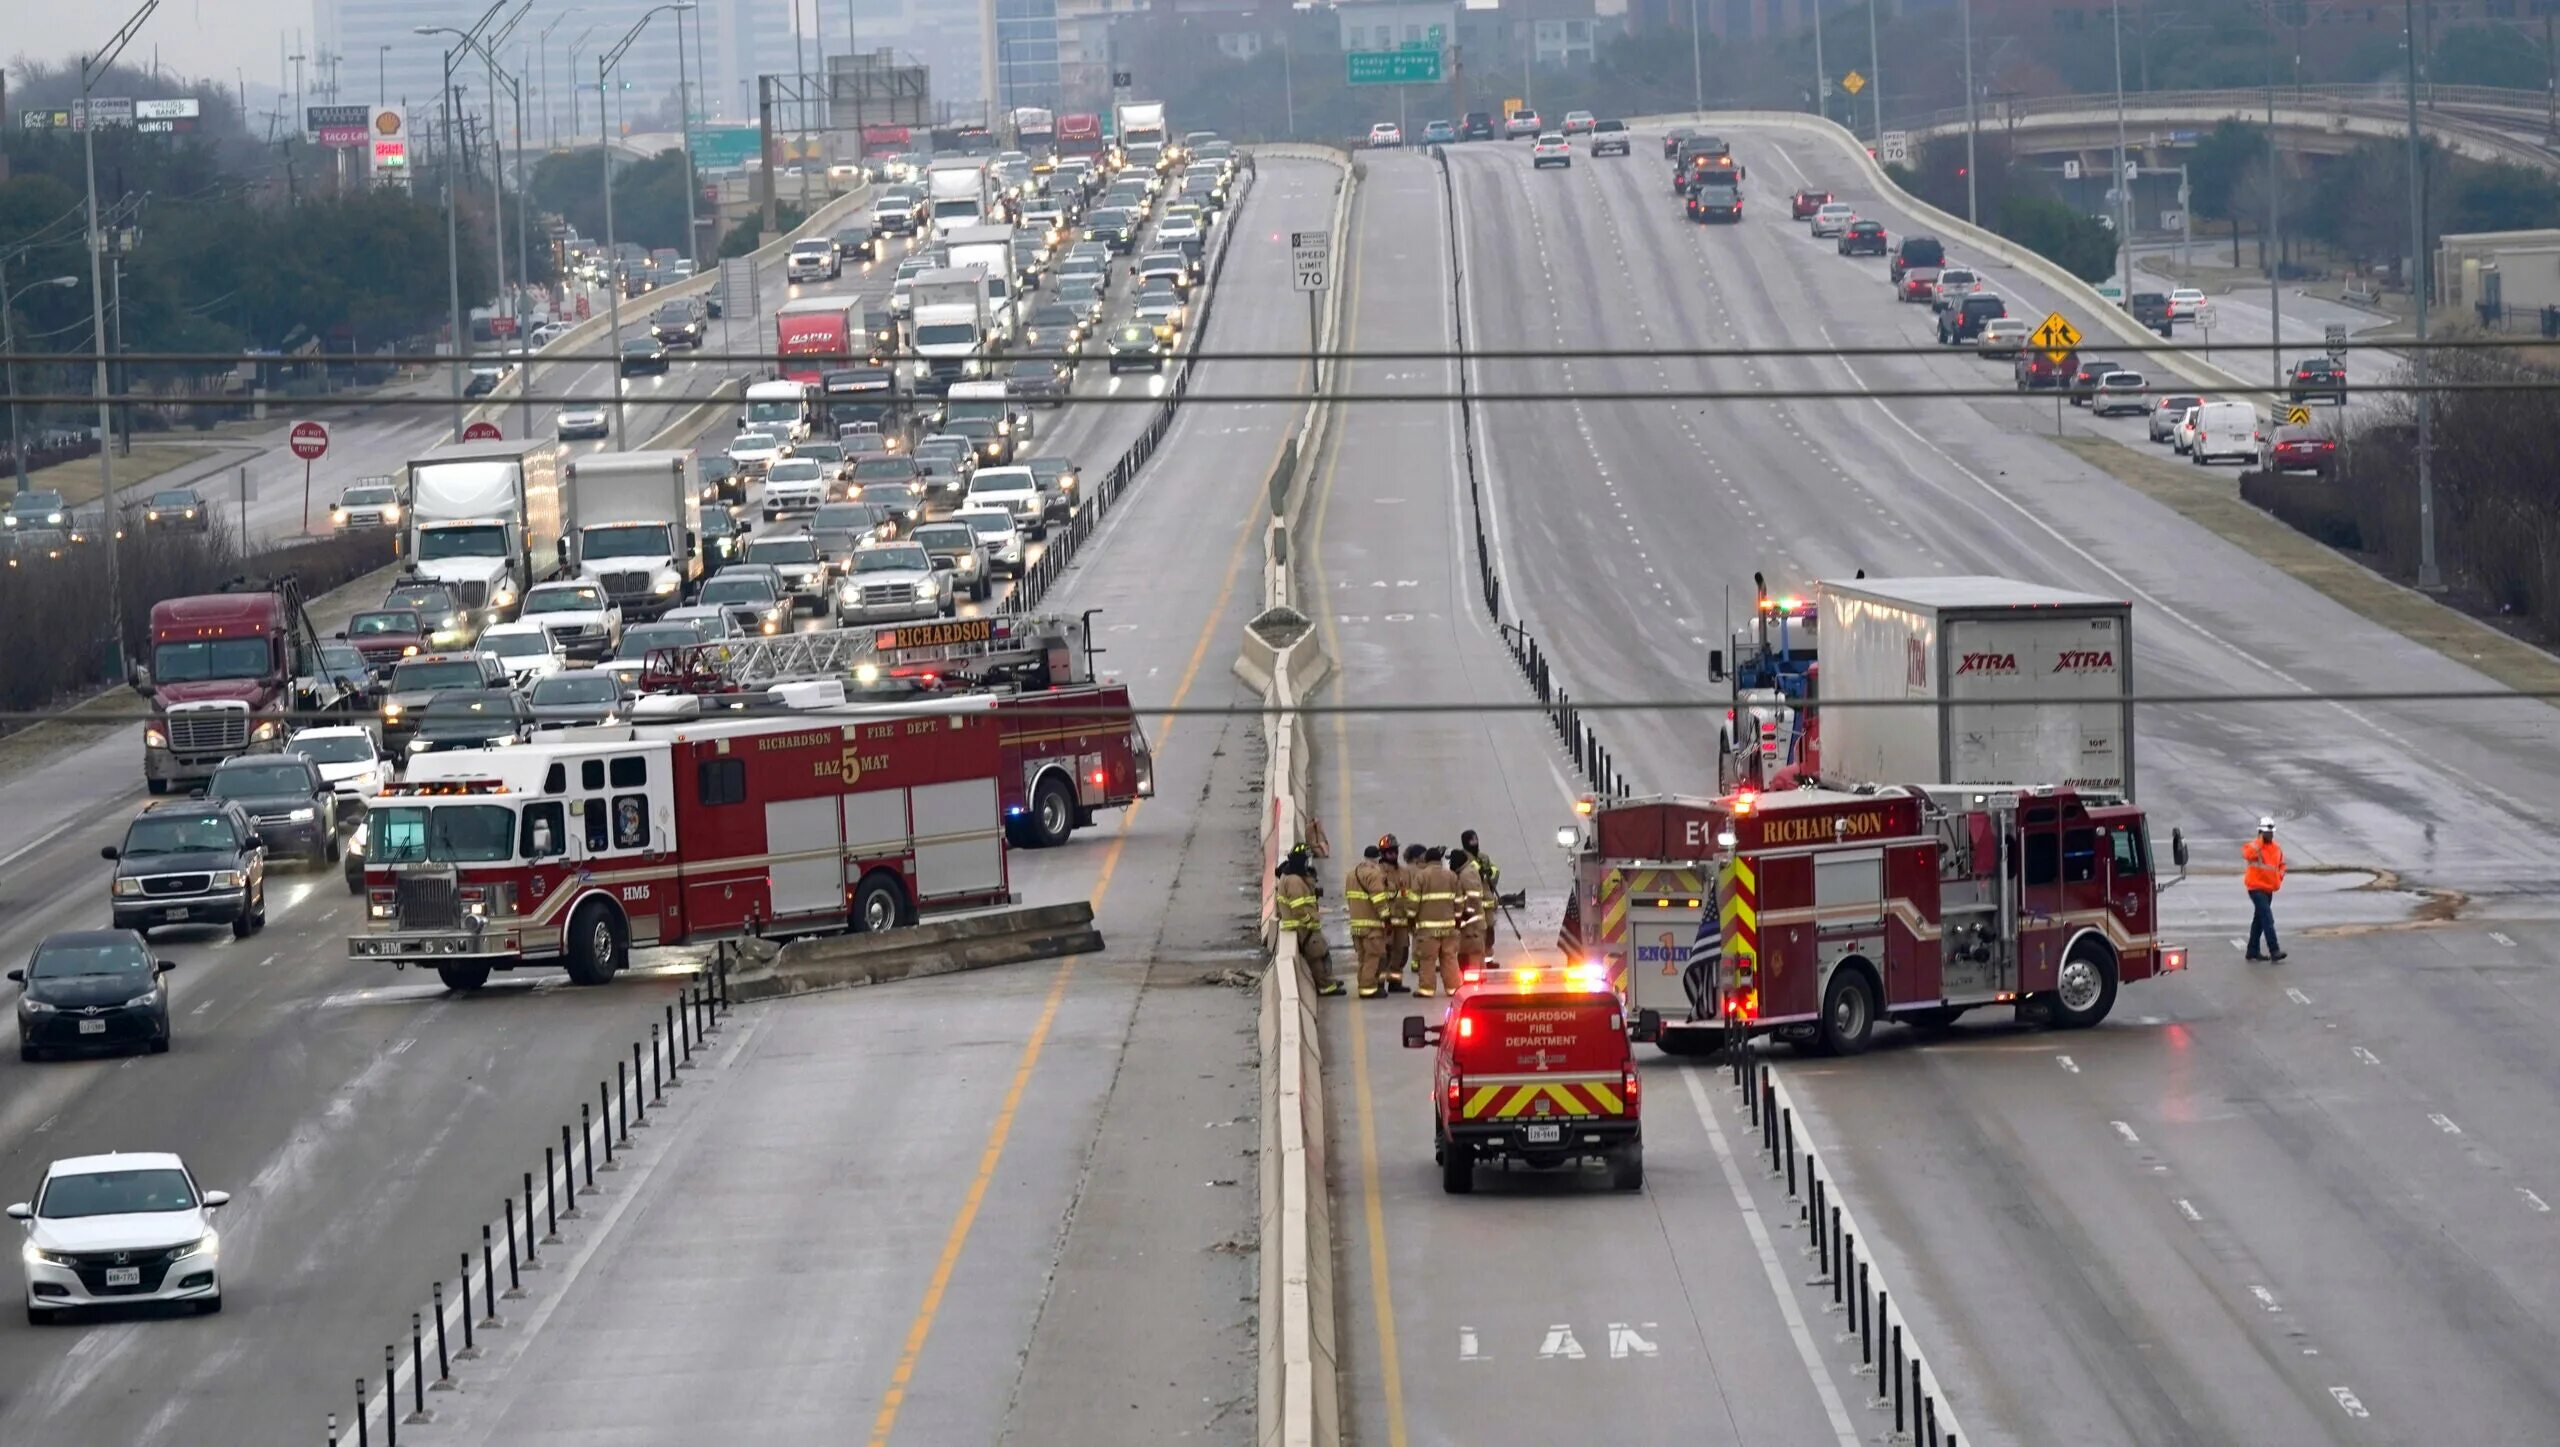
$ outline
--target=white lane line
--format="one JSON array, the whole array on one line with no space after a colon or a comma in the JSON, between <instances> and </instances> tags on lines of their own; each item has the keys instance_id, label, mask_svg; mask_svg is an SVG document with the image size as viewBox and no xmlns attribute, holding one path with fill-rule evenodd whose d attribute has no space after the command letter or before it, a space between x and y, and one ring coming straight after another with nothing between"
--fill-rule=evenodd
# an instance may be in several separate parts
<instances>
[{"instance_id":1,"label":"white lane line","mask_svg":"<svg viewBox=\"0 0 2560 1447\"><path fill-rule=\"evenodd\" d=\"M2200 1224L2203 1219L2199 1210L2191 1201L2185 1198L2178 1198L2175 1203L2182 1216L2190 1222Z\"/></svg>"},{"instance_id":2,"label":"white lane line","mask_svg":"<svg viewBox=\"0 0 2560 1447\"><path fill-rule=\"evenodd\" d=\"M1458 1328L1459 1350L1459 1361L1464 1362L1490 1361L1490 1357L1482 1351L1477 1330L1471 1326L1462 1325Z\"/></svg>"},{"instance_id":3,"label":"white lane line","mask_svg":"<svg viewBox=\"0 0 2560 1447\"><path fill-rule=\"evenodd\" d=\"M2516 947L2516 941L2505 933L2491 930L2489 937L2500 946L2511 949Z\"/></svg>"},{"instance_id":4,"label":"white lane line","mask_svg":"<svg viewBox=\"0 0 2560 1447\"><path fill-rule=\"evenodd\" d=\"M2251 1293L2258 1301L2264 1310L2270 1313L2281 1313L2283 1309L2272 1291L2262 1284L2252 1284L2249 1289Z\"/></svg>"},{"instance_id":5,"label":"white lane line","mask_svg":"<svg viewBox=\"0 0 2560 1447\"><path fill-rule=\"evenodd\" d=\"M2538 1213L2549 1213L2552 1209L2549 1203L2536 1192L2528 1188L2518 1187L2517 1191L2524 1199L2529 1208Z\"/></svg>"},{"instance_id":6,"label":"white lane line","mask_svg":"<svg viewBox=\"0 0 2560 1447\"><path fill-rule=\"evenodd\" d=\"M2111 1126L2127 1144L2137 1145L2141 1143L2140 1138L2131 1125L2123 1120L2110 1121Z\"/></svg>"},{"instance_id":7,"label":"white lane line","mask_svg":"<svg viewBox=\"0 0 2560 1447\"><path fill-rule=\"evenodd\" d=\"M1702 1083L1702 1072L1687 1071L1682 1074L1697 1115L1704 1126L1739 1213L1757 1251L1783 1319L1832 1426L1839 1447L1862 1447L1862 1441L1818 1352L1795 1299L1794 1288L1772 1244L1769 1231L1742 1176Z\"/></svg>"},{"instance_id":8,"label":"white lane line","mask_svg":"<svg viewBox=\"0 0 2560 1447\"><path fill-rule=\"evenodd\" d=\"M2298 988L2288 986L2285 992L2288 998L2298 1005L2308 1006L2312 1003L2310 997Z\"/></svg>"},{"instance_id":9,"label":"white lane line","mask_svg":"<svg viewBox=\"0 0 2560 1447\"><path fill-rule=\"evenodd\" d=\"M2056 1057L2058 1063L2067 1073L2077 1074L2081 1073L2081 1069L2071 1055L2060 1055Z\"/></svg>"},{"instance_id":10,"label":"white lane line","mask_svg":"<svg viewBox=\"0 0 2560 1447\"><path fill-rule=\"evenodd\" d=\"M2462 1128L2443 1113L2430 1113L2428 1117L2443 1133L2454 1135L2463 1135Z\"/></svg>"},{"instance_id":11,"label":"white lane line","mask_svg":"<svg viewBox=\"0 0 2560 1447\"><path fill-rule=\"evenodd\" d=\"M2379 1066L2381 1062L2375 1054L2364 1046L2351 1046L2351 1052L2358 1061L2369 1066Z\"/></svg>"},{"instance_id":12,"label":"white lane line","mask_svg":"<svg viewBox=\"0 0 2560 1447\"><path fill-rule=\"evenodd\" d=\"M2332 1385L2328 1390L2344 1411L2352 1418L2363 1419L2369 1418L2370 1413L2353 1391L2342 1385Z\"/></svg>"}]
</instances>

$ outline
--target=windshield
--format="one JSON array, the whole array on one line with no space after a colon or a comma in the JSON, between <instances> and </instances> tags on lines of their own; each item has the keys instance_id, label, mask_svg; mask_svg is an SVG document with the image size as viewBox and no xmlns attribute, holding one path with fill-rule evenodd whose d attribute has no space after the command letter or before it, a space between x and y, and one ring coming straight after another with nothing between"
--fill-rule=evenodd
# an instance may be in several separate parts
<instances>
[{"instance_id":1,"label":"windshield","mask_svg":"<svg viewBox=\"0 0 2560 1447\"><path fill-rule=\"evenodd\" d=\"M19 494L11 501L9 511L22 513L58 512L66 506L63 494L55 491L39 490L30 490Z\"/></svg>"},{"instance_id":2,"label":"windshield","mask_svg":"<svg viewBox=\"0 0 2560 1447\"><path fill-rule=\"evenodd\" d=\"M182 815L168 814L145 815L132 822L120 853L127 857L202 851L231 852L239 845L228 816L218 813L199 813Z\"/></svg>"},{"instance_id":3,"label":"windshield","mask_svg":"<svg viewBox=\"0 0 2560 1447\"><path fill-rule=\"evenodd\" d=\"M101 1171L57 1176L48 1181L36 1211L41 1218L54 1220L147 1213L189 1212L199 1204L194 1189L183 1171L170 1168Z\"/></svg>"},{"instance_id":4,"label":"windshield","mask_svg":"<svg viewBox=\"0 0 2560 1447\"><path fill-rule=\"evenodd\" d=\"M195 506L198 502L196 495L188 492L172 491L153 494L146 506L165 508L183 508Z\"/></svg>"},{"instance_id":5,"label":"windshield","mask_svg":"<svg viewBox=\"0 0 2560 1447\"><path fill-rule=\"evenodd\" d=\"M969 399L950 401L946 408L946 421L973 420L1000 420L1006 415L1007 405L1001 400Z\"/></svg>"},{"instance_id":6,"label":"windshield","mask_svg":"<svg viewBox=\"0 0 2560 1447\"><path fill-rule=\"evenodd\" d=\"M462 525L447 524L421 528L418 542L418 560L423 561L468 557L501 558L507 556L506 531L502 526L486 524Z\"/></svg>"},{"instance_id":7,"label":"windshield","mask_svg":"<svg viewBox=\"0 0 2560 1447\"><path fill-rule=\"evenodd\" d=\"M368 861L378 863L482 863L506 861L512 856L514 813L506 806L487 804L447 804L380 807L371 814L368 825Z\"/></svg>"},{"instance_id":8,"label":"windshield","mask_svg":"<svg viewBox=\"0 0 2560 1447\"><path fill-rule=\"evenodd\" d=\"M1072 329L1078 322L1077 313L1067 307L1053 306L1036 311L1032 319L1033 326L1038 329L1056 328L1061 329Z\"/></svg>"},{"instance_id":9,"label":"windshield","mask_svg":"<svg viewBox=\"0 0 2560 1447\"><path fill-rule=\"evenodd\" d=\"M134 977L137 992L148 988L154 974L148 953L137 943L126 938L72 942L49 942L39 947L28 967L29 980Z\"/></svg>"},{"instance_id":10,"label":"windshield","mask_svg":"<svg viewBox=\"0 0 2560 1447\"><path fill-rule=\"evenodd\" d=\"M758 432L747 432L736 435L727 449L731 454L778 450L780 444L778 439L771 434Z\"/></svg>"},{"instance_id":11,"label":"windshield","mask_svg":"<svg viewBox=\"0 0 2560 1447\"><path fill-rule=\"evenodd\" d=\"M966 551L975 546L975 533L966 527L947 524L940 524L919 529L912 535L912 541L930 551Z\"/></svg>"},{"instance_id":12,"label":"windshield","mask_svg":"<svg viewBox=\"0 0 2560 1447\"><path fill-rule=\"evenodd\" d=\"M396 501L396 490L388 487L349 488L342 496L342 502L351 505L377 505Z\"/></svg>"},{"instance_id":13,"label":"windshield","mask_svg":"<svg viewBox=\"0 0 2560 1447\"><path fill-rule=\"evenodd\" d=\"M819 465L814 461L805 461L796 459L775 464L769 474L769 482L805 482L818 480L822 475Z\"/></svg>"},{"instance_id":14,"label":"windshield","mask_svg":"<svg viewBox=\"0 0 2560 1447\"><path fill-rule=\"evenodd\" d=\"M703 586L696 597L699 603L709 605L737 603L769 604L776 600L773 591L765 580L753 576L716 580Z\"/></svg>"},{"instance_id":15,"label":"windshield","mask_svg":"<svg viewBox=\"0 0 2560 1447\"><path fill-rule=\"evenodd\" d=\"M994 435L999 424L997 419L988 417L962 417L948 419L945 424L955 434L971 439L983 439Z\"/></svg>"},{"instance_id":16,"label":"windshield","mask_svg":"<svg viewBox=\"0 0 2560 1447\"><path fill-rule=\"evenodd\" d=\"M938 219L957 217L974 217L980 215L982 209L980 201L975 198L946 200L935 203L932 214Z\"/></svg>"},{"instance_id":17,"label":"windshield","mask_svg":"<svg viewBox=\"0 0 2560 1447\"><path fill-rule=\"evenodd\" d=\"M289 764L270 764L247 767L220 768L215 772L208 789L210 797L226 799L269 797L310 792L309 777L304 768Z\"/></svg>"},{"instance_id":18,"label":"windshield","mask_svg":"<svg viewBox=\"0 0 2560 1447\"><path fill-rule=\"evenodd\" d=\"M451 609L452 601L441 587L394 588L384 600L390 610L406 610L422 614L440 614Z\"/></svg>"},{"instance_id":19,"label":"windshield","mask_svg":"<svg viewBox=\"0 0 2560 1447\"><path fill-rule=\"evenodd\" d=\"M978 340L978 328L974 322L940 323L918 327L915 340L918 346L938 346L972 345Z\"/></svg>"},{"instance_id":20,"label":"windshield","mask_svg":"<svg viewBox=\"0 0 2560 1447\"><path fill-rule=\"evenodd\" d=\"M392 691L405 693L454 688L478 688L484 683L484 675L478 664L467 661L437 660L404 663L395 667L391 680Z\"/></svg>"},{"instance_id":21,"label":"windshield","mask_svg":"<svg viewBox=\"0 0 2560 1447\"><path fill-rule=\"evenodd\" d=\"M745 410L745 415L750 422L788 422L798 418L802 410L801 404L795 400L758 400L749 402Z\"/></svg>"},{"instance_id":22,"label":"windshield","mask_svg":"<svg viewBox=\"0 0 2560 1447\"><path fill-rule=\"evenodd\" d=\"M478 643L482 651L508 658L534 657L548 655L551 650L547 640L537 632L484 635Z\"/></svg>"},{"instance_id":23,"label":"windshield","mask_svg":"<svg viewBox=\"0 0 2560 1447\"><path fill-rule=\"evenodd\" d=\"M418 614L413 611L382 611L357 614L350 620L350 636L413 635L423 630Z\"/></svg>"},{"instance_id":24,"label":"windshield","mask_svg":"<svg viewBox=\"0 0 2560 1447\"><path fill-rule=\"evenodd\" d=\"M603 674L583 672L556 676L537 683L530 693L530 702L536 706L570 704L610 704L619 698L619 687L615 680Z\"/></svg>"},{"instance_id":25,"label":"windshield","mask_svg":"<svg viewBox=\"0 0 2560 1447\"><path fill-rule=\"evenodd\" d=\"M527 595L521 610L526 615L556 612L600 611L604 606L603 594L593 587L536 589Z\"/></svg>"},{"instance_id":26,"label":"windshield","mask_svg":"<svg viewBox=\"0 0 2560 1447\"><path fill-rule=\"evenodd\" d=\"M852 475L858 481L877 481L912 479L914 469L912 461L904 457L891 454L864 458L856 463Z\"/></svg>"},{"instance_id":27,"label":"windshield","mask_svg":"<svg viewBox=\"0 0 2560 1447\"><path fill-rule=\"evenodd\" d=\"M660 558L670 554L667 525L655 523L638 523L590 528L582 533L581 555L588 559L633 558Z\"/></svg>"},{"instance_id":28,"label":"windshield","mask_svg":"<svg viewBox=\"0 0 2560 1447\"><path fill-rule=\"evenodd\" d=\"M931 565L928 557L920 548L900 547L868 549L857 553L854 559L853 571L861 573L928 570Z\"/></svg>"},{"instance_id":29,"label":"windshield","mask_svg":"<svg viewBox=\"0 0 2560 1447\"><path fill-rule=\"evenodd\" d=\"M668 624L627 630L616 657L627 660L643 660L651 650L685 648L701 644L703 636L689 624Z\"/></svg>"},{"instance_id":30,"label":"windshield","mask_svg":"<svg viewBox=\"0 0 2560 1447\"><path fill-rule=\"evenodd\" d=\"M293 751L320 764L363 763L376 757L369 737L355 734L296 737L290 746Z\"/></svg>"},{"instance_id":31,"label":"windshield","mask_svg":"<svg viewBox=\"0 0 2560 1447\"><path fill-rule=\"evenodd\" d=\"M747 550L747 561L758 563L805 563L819 561L813 539L803 536L758 539L751 541Z\"/></svg>"},{"instance_id":32,"label":"windshield","mask_svg":"<svg viewBox=\"0 0 2560 1447\"><path fill-rule=\"evenodd\" d=\"M247 680L264 678L271 665L269 645L263 637L160 644L153 651L153 679L160 684L217 680Z\"/></svg>"}]
</instances>

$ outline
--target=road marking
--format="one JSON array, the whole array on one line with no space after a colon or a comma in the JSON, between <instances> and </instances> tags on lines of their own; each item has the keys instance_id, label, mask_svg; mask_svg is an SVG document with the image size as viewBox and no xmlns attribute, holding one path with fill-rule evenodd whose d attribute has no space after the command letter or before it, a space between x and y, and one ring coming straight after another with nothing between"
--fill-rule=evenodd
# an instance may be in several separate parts
<instances>
[{"instance_id":1,"label":"road marking","mask_svg":"<svg viewBox=\"0 0 2560 1447\"><path fill-rule=\"evenodd\" d=\"M2516 948L2516 941L2504 932L2491 931L2489 937L2500 946L2507 948Z\"/></svg>"},{"instance_id":2,"label":"road marking","mask_svg":"<svg viewBox=\"0 0 2560 1447\"><path fill-rule=\"evenodd\" d=\"M215 1002L211 1000L207 1000L189 1012L191 1016L200 1016L212 1009Z\"/></svg>"},{"instance_id":3,"label":"road marking","mask_svg":"<svg viewBox=\"0 0 2560 1447\"><path fill-rule=\"evenodd\" d=\"M2123 1140L2130 1145L2138 1145L2142 1142L2132 1126L2122 1120L2114 1120L2109 1123Z\"/></svg>"},{"instance_id":4,"label":"road marking","mask_svg":"<svg viewBox=\"0 0 2560 1447\"><path fill-rule=\"evenodd\" d=\"M2430 1113L2429 1118L2442 1132L2453 1135L2462 1135L2462 1129L2447 1116L2441 1113Z\"/></svg>"},{"instance_id":5,"label":"road marking","mask_svg":"<svg viewBox=\"0 0 2560 1447\"><path fill-rule=\"evenodd\" d=\"M2548 1202L2531 1189L2518 1187L2517 1190L2530 1208L2537 1213L2549 1213L2552 1208Z\"/></svg>"},{"instance_id":6,"label":"road marking","mask_svg":"<svg viewBox=\"0 0 2560 1447\"><path fill-rule=\"evenodd\" d=\"M1649 1321L1638 1324L1614 1322L1609 1324L1609 1354L1612 1360L1623 1360L1633 1356L1650 1359L1658 1357L1658 1348L1655 1342L1640 1333L1657 1331L1657 1323Z\"/></svg>"},{"instance_id":7,"label":"road marking","mask_svg":"<svg viewBox=\"0 0 2560 1447\"><path fill-rule=\"evenodd\" d=\"M1548 1327L1538 1354L1541 1360L1584 1360L1586 1353L1580 1345L1569 1323L1558 1323Z\"/></svg>"},{"instance_id":8,"label":"road marking","mask_svg":"<svg viewBox=\"0 0 2560 1447\"><path fill-rule=\"evenodd\" d=\"M2200 1224L2203 1219L2199 1210L2191 1201L2185 1198L2177 1198L2176 1204L2181 1214L2190 1222Z\"/></svg>"},{"instance_id":9,"label":"road marking","mask_svg":"<svg viewBox=\"0 0 2560 1447\"><path fill-rule=\"evenodd\" d=\"M1482 1351L1477 1331L1472 1327L1463 1325L1458 1328L1459 1344L1459 1361L1464 1362L1489 1361L1491 1357Z\"/></svg>"},{"instance_id":10,"label":"road marking","mask_svg":"<svg viewBox=\"0 0 2560 1447\"><path fill-rule=\"evenodd\" d=\"M1772 1244L1768 1228L1742 1176L1702 1082L1705 1071L1683 1071L1682 1076L1747 1231L1754 1244L1784 1322L1834 1430L1837 1447L1862 1447L1862 1438L1843 1405L1828 1368L1812 1340L1795 1297L1794 1288Z\"/></svg>"},{"instance_id":11,"label":"road marking","mask_svg":"<svg viewBox=\"0 0 2560 1447\"><path fill-rule=\"evenodd\" d=\"M2285 993L2294 1003L2308 1007L2312 1002L2309 996L2298 988L2294 987L2287 987Z\"/></svg>"},{"instance_id":12,"label":"road marking","mask_svg":"<svg viewBox=\"0 0 2560 1447\"><path fill-rule=\"evenodd\" d=\"M2268 1313L2282 1313L2282 1308L2275 1296L2269 1288L2260 1284L2252 1284L2249 1289L2251 1293Z\"/></svg>"},{"instance_id":13,"label":"road marking","mask_svg":"<svg viewBox=\"0 0 2560 1447\"><path fill-rule=\"evenodd\" d=\"M2363 1419L2369 1418L2370 1413L2353 1391L2344 1386L2331 1386L2328 1390L2344 1411L2352 1418Z\"/></svg>"},{"instance_id":14,"label":"road marking","mask_svg":"<svg viewBox=\"0 0 2560 1447\"><path fill-rule=\"evenodd\" d=\"M2351 1052L2360 1062L2370 1066L2379 1066L2381 1062L2375 1054L2365 1047L2359 1045L2351 1048Z\"/></svg>"},{"instance_id":15,"label":"road marking","mask_svg":"<svg viewBox=\"0 0 2560 1447\"><path fill-rule=\"evenodd\" d=\"M2081 1069L2071 1055L2057 1055L2057 1063L2065 1070L2070 1073L2077 1074L2081 1073Z\"/></svg>"}]
</instances>

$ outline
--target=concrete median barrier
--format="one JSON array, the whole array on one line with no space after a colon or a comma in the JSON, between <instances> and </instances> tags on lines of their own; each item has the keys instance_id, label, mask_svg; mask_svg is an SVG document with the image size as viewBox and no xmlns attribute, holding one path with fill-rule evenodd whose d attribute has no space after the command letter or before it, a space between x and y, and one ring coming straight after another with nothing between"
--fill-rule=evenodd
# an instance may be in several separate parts
<instances>
[{"instance_id":1,"label":"concrete median barrier","mask_svg":"<svg viewBox=\"0 0 2560 1447\"><path fill-rule=\"evenodd\" d=\"M913 979L1098 951L1104 944L1088 900L992 912L930 922L897 930L806 938L779 944L761 940L742 941L727 981L730 998L751 1001Z\"/></svg>"}]
</instances>

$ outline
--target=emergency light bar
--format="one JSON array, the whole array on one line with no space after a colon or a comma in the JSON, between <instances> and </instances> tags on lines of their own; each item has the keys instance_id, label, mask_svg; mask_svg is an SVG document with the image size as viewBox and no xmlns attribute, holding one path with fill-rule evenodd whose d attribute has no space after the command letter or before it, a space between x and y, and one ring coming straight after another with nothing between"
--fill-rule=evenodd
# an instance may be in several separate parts
<instances>
[{"instance_id":1,"label":"emergency light bar","mask_svg":"<svg viewBox=\"0 0 2560 1447\"><path fill-rule=\"evenodd\" d=\"M394 782L386 785L379 791L382 797L408 797L486 795L504 795L512 792L503 782L496 780L449 780L418 782Z\"/></svg>"}]
</instances>

